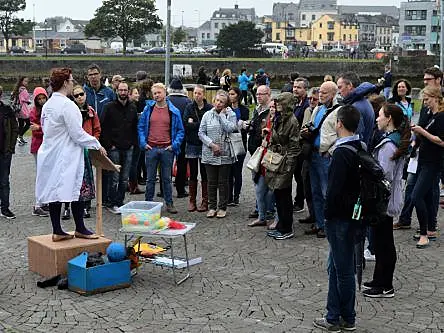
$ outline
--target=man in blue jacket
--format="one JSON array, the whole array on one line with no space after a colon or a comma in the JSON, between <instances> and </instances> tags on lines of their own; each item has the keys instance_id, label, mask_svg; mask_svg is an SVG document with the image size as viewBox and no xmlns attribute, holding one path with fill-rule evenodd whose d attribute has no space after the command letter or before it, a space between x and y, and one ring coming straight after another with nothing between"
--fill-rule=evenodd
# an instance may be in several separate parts
<instances>
[{"instance_id":1,"label":"man in blue jacket","mask_svg":"<svg viewBox=\"0 0 444 333\"><path fill-rule=\"evenodd\" d=\"M87 70L87 74L88 84L84 84L84 89L86 93L88 106L89 105L94 108L98 115L101 120L104 106L115 99L115 95L111 88L104 86L101 81L102 77L101 74L101 70L99 66L95 64L91 64Z\"/></svg>"},{"instance_id":2,"label":"man in blue jacket","mask_svg":"<svg viewBox=\"0 0 444 333\"><path fill-rule=\"evenodd\" d=\"M184 138L184 129L180 112L170 101L166 99L166 87L161 83L155 83L152 88L153 100L148 101L146 106L139 120L138 129L139 144L140 148L146 151L147 182L145 196L145 201L153 201L156 179L158 165L160 164L161 172L161 181L163 185L163 194L168 213L175 214L177 211L173 204L172 193L172 183L171 178L174 156L180 153L181 144Z\"/></svg>"},{"instance_id":3,"label":"man in blue jacket","mask_svg":"<svg viewBox=\"0 0 444 333\"><path fill-rule=\"evenodd\" d=\"M360 87L360 78L355 72L346 72L339 75L337 83L339 92L343 99L343 104L351 104L359 111L361 115L357 132L364 143L368 146L369 143L372 136L375 123L375 113L370 103L365 96L366 95L356 93L357 88Z\"/></svg>"},{"instance_id":4,"label":"man in blue jacket","mask_svg":"<svg viewBox=\"0 0 444 333\"><path fill-rule=\"evenodd\" d=\"M250 74L250 78L247 74L247 72L246 68L242 68L241 71L241 73L238 78L239 88L240 89L242 94L242 98L240 99L243 99L245 105L248 106L248 94L249 84L253 79L253 78Z\"/></svg>"}]
</instances>

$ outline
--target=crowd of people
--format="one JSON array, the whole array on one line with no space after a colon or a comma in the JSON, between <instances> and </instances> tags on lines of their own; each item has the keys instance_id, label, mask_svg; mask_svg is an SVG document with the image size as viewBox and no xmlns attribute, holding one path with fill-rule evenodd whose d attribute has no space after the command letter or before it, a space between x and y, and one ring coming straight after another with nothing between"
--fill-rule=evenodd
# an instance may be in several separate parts
<instances>
[{"instance_id":1,"label":"crowd of people","mask_svg":"<svg viewBox=\"0 0 444 333\"><path fill-rule=\"evenodd\" d=\"M161 83L155 83L142 71L136 73L136 84L130 84L120 75L113 76L110 86L105 85L100 67L94 64L87 67L85 85L75 85L70 68L53 69L48 85L36 88L31 96L27 90L28 78L21 76L12 94L11 107L1 102L0 157L1 215L8 218L16 217L9 209L9 171L15 144L26 145L24 135L29 127L32 132L31 149L37 165L36 200L32 213L38 216L50 216L53 227L53 241L73 238L62 230L59 219L70 219L71 211L77 226L75 236L89 239L98 237L84 226L83 219L90 217L91 201L95 195L93 174L88 149L95 149L108 156L114 164L121 166L120 172L103 171L103 202L110 212L118 215L128 190L131 194L145 194L145 201L154 201L157 180L160 186L157 196L163 197L169 214L178 214L173 198L173 174L178 198L188 198L188 212L205 212L208 218L225 218L230 206L239 206L245 168L251 170L256 199L248 227L266 227L266 235L276 240L285 240L294 237L294 214L308 210L308 217L299 219L300 223L311 225L305 234L327 239L330 246L328 262L329 286L326 317L314 320L314 325L335 332L355 329L355 309L354 246L362 229L368 239L365 258L376 261L372 280L364 283L364 297L394 297L393 279L396 262L396 251L393 230L410 229L414 208L418 216L419 228L414 237L417 249L425 249L438 235L437 215L440 203L440 182L443 178L444 104L441 86L444 73L437 67L425 68L421 110L418 123L414 124L410 82L404 79L398 80L387 90L387 81L392 81L391 70L387 65L382 84L363 83L355 72L345 72L336 76L336 81L328 74L319 87L310 87L309 79L293 72L278 95L272 96L269 76L260 68L254 77L244 67L237 77L238 87L230 70L215 70L210 79L203 68L199 69L198 82L189 98L180 78L173 78L168 87ZM391 186L385 210L370 222L360 217L362 185L360 151L365 151L380 167ZM206 86L210 82L221 87L211 101L206 100ZM250 117L251 89L255 105ZM293 178L296 184L296 195L292 196ZM147 184L145 191L138 186Z\"/></svg>"}]
</instances>

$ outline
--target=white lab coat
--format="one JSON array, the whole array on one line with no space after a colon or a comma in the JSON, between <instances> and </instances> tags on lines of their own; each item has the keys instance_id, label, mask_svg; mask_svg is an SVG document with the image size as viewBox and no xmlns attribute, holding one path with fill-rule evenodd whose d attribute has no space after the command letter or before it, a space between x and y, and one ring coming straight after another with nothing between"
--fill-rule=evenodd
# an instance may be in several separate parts
<instances>
[{"instance_id":1,"label":"white lab coat","mask_svg":"<svg viewBox=\"0 0 444 333\"><path fill-rule=\"evenodd\" d=\"M75 103L65 96L59 93L55 92L43 107L41 119L42 129L44 134L43 138L43 142L38 151L37 160L36 195L36 200L37 204L44 204L52 202L67 202L78 201L84 173L84 148L99 149L101 146L97 139L85 132L82 127L82 118L78 108Z\"/></svg>"}]
</instances>

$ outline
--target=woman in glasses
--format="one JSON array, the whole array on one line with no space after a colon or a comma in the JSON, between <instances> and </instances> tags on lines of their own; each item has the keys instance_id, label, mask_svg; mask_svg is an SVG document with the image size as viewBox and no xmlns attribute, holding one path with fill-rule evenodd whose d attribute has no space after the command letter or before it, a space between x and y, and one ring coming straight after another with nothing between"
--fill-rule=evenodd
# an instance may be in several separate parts
<instances>
[{"instance_id":1,"label":"woman in glasses","mask_svg":"<svg viewBox=\"0 0 444 333\"><path fill-rule=\"evenodd\" d=\"M73 87L72 96L82 115L82 127L89 135L93 136L98 140L101 132L100 123L98 116L94 109L87 104L85 91L79 84ZM87 149L84 150L84 173L80 196L80 200L85 201L84 218L89 218L90 216L91 201L95 196L94 180L92 166ZM69 219L70 215L70 203L65 203L65 207L62 219Z\"/></svg>"}]
</instances>

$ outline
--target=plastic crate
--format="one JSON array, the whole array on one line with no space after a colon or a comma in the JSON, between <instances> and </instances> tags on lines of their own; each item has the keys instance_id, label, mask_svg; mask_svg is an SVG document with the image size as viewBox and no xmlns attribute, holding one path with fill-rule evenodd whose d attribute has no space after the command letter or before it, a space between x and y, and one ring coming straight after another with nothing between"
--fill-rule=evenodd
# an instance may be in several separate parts
<instances>
[{"instance_id":1,"label":"plastic crate","mask_svg":"<svg viewBox=\"0 0 444 333\"><path fill-rule=\"evenodd\" d=\"M126 231L144 231L151 230L155 229L155 224L161 217L161 209L164 204L160 202L138 201L132 201L120 207L119 209L121 213L122 229Z\"/></svg>"}]
</instances>

